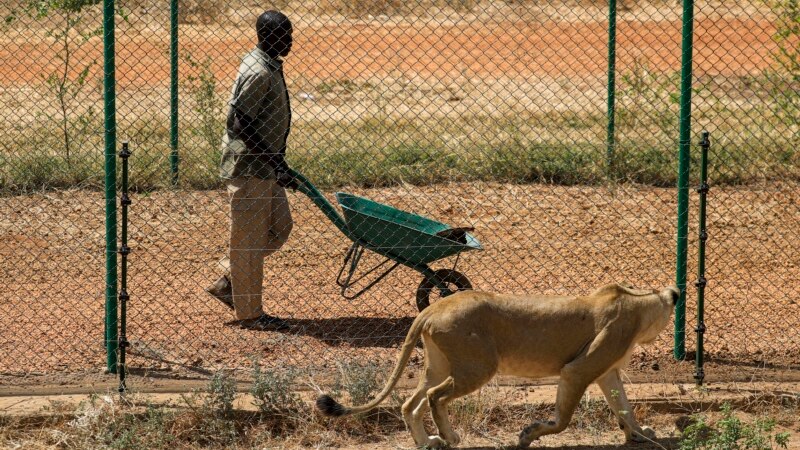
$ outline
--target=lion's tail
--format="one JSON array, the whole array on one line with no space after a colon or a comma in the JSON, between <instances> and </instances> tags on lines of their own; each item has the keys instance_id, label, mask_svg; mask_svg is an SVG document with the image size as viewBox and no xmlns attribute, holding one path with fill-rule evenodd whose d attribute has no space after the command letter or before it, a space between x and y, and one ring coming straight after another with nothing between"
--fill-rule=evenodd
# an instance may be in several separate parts
<instances>
[{"instance_id":1,"label":"lion's tail","mask_svg":"<svg viewBox=\"0 0 800 450\"><path fill-rule=\"evenodd\" d=\"M412 324L404 342L396 364L390 378L387 382L382 391L369 403L364 405L351 407L345 407L328 395L322 395L317 398L316 407L324 414L330 416L342 416L366 412L371 410L378 406L389 395L401 376L420 336L427 317L426 310L419 314Z\"/></svg>"}]
</instances>

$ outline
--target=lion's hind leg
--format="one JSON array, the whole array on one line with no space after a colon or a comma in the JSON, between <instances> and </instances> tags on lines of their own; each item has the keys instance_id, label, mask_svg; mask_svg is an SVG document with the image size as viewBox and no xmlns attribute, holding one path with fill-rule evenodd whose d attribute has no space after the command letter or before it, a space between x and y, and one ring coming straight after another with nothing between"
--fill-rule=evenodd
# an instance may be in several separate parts
<instances>
[{"instance_id":1,"label":"lion's hind leg","mask_svg":"<svg viewBox=\"0 0 800 450\"><path fill-rule=\"evenodd\" d=\"M401 407L404 420L413 437L415 444L419 447L430 446L430 440L424 425L424 415L429 411L428 390L440 384L449 376L450 368L446 358L427 335L423 334L425 366L417 388Z\"/></svg>"},{"instance_id":2,"label":"lion's hind leg","mask_svg":"<svg viewBox=\"0 0 800 450\"><path fill-rule=\"evenodd\" d=\"M498 359L496 353L489 347L480 342L473 343L468 354L463 354L463 345L450 347L448 343L453 344L448 337L439 339L436 344L443 350L440 355L447 359L450 374L443 382L428 390L427 396L434 422L440 432L439 436L430 436L428 446L435 448L445 445L456 446L460 441L460 437L453 429L448 416L448 406L453 400L478 390L494 376L498 367ZM446 352L447 348L460 348L461 352Z\"/></svg>"},{"instance_id":3,"label":"lion's hind leg","mask_svg":"<svg viewBox=\"0 0 800 450\"><path fill-rule=\"evenodd\" d=\"M423 377L413 395L406 400L402 406L402 412L403 418L412 436L415 443L418 447L424 446L427 442L428 436L423 423L423 416L427 411L427 391L429 388L427 377Z\"/></svg>"}]
</instances>

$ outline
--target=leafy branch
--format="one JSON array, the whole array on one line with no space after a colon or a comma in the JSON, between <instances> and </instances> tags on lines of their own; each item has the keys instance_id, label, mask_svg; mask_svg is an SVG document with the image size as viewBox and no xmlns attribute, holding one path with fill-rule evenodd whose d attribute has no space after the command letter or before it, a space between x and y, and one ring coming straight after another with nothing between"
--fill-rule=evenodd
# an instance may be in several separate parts
<instances>
[{"instance_id":1,"label":"leafy branch","mask_svg":"<svg viewBox=\"0 0 800 450\"><path fill-rule=\"evenodd\" d=\"M800 140L800 0L771 0L770 5L776 15L776 22L777 29L773 39L778 48L772 53L775 64L776 70L768 72L767 76L772 86L771 93L776 102L778 115L785 124L794 129L794 138Z\"/></svg>"},{"instance_id":2,"label":"leafy branch","mask_svg":"<svg viewBox=\"0 0 800 450\"><path fill-rule=\"evenodd\" d=\"M62 135L64 154L68 165L75 146L74 137L85 135L95 114L94 108L90 107L76 114L77 100L88 84L88 78L91 70L97 63L92 60L83 62L76 55L82 47L93 38L102 34L102 27L86 25L89 7L98 4L101 0L29 0L18 9L13 11L4 21L7 27L23 16L38 20L48 19L55 15L63 19L56 27L48 31L45 36L54 40L52 56L58 62L55 69L49 74L41 75L47 91L55 98L57 112L53 117L45 113L48 119L57 121Z\"/></svg>"}]
</instances>

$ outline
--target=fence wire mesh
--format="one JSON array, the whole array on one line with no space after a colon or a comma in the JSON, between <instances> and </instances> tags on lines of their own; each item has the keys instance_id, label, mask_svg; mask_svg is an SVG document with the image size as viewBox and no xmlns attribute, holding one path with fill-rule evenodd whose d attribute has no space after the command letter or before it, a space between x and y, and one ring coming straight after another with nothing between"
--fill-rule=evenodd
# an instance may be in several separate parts
<instances>
[{"instance_id":1,"label":"fence wire mesh","mask_svg":"<svg viewBox=\"0 0 800 450\"><path fill-rule=\"evenodd\" d=\"M416 294L424 273L402 266L355 300L343 299L335 282L352 241L306 195L291 189L286 192L294 224L285 246L264 260L263 310L290 325L284 330L241 329L235 314L204 290L222 275L231 235L231 196L219 174L229 103L243 58L256 47L255 19L267 8L281 9L292 21L294 44L283 65L292 116L285 161L315 184L334 205L333 192L347 192L455 227L470 227L483 248L431 262L432 269L457 268L477 290L585 295L600 285L620 281L653 288L674 283L681 29L680 3L636 0L617 3L613 143L609 139L608 89L609 9L607 2L418 0L413 2L337 0L317 2L290 0L261 5L242 1L178 0L177 123L171 124L170 8L167 1L129 0L118 4L116 40L117 136L132 143L128 329L130 370L180 377L260 364L297 367L324 375L342 361L390 361L417 313ZM22 373L63 377L100 371L105 362L102 37L101 5L84 0L18 0L0 5L4 20L0 60L3 136L0 142L0 338L0 373L19 384ZM695 8L691 185L697 185L700 130L711 133L706 314L707 378L729 376L732 366L746 371L775 365L785 374L800 361L800 185L800 75L796 1L790 0L739 2L698 1ZM693 349L698 195L690 193L687 350ZM652 377L672 359L672 329L636 355L631 368ZM395 225L365 232L389 243L362 255L358 273L382 260L380 254L408 247L409 229ZM274 61L262 61L273 78L252 102L269 123L281 108L264 100L280 92ZM244 196L250 213L281 197L275 186ZM245 242L245 259L263 248L253 234ZM677 365L671 379L691 379L692 369ZM244 234L268 230L260 215ZM280 124L261 130L271 137Z\"/></svg>"}]
</instances>

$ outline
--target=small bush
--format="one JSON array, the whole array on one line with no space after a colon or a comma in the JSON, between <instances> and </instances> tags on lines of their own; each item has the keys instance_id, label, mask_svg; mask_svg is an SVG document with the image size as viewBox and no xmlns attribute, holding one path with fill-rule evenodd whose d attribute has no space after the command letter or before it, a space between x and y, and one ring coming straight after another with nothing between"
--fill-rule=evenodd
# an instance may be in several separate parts
<instances>
[{"instance_id":1,"label":"small bush","mask_svg":"<svg viewBox=\"0 0 800 450\"><path fill-rule=\"evenodd\" d=\"M216 372L210 380L208 387L207 395L204 402L204 406L215 415L223 417L230 417L233 412L233 405L236 395L236 386L235 382L229 375L224 372Z\"/></svg>"},{"instance_id":2,"label":"small bush","mask_svg":"<svg viewBox=\"0 0 800 450\"><path fill-rule=\"evenodd\" d=\"M109 423L103 428L110 448L121 449L137 448L160 449L167 449L176 443L177 437L169 430L169 425L175 418L175 413L149 404L143 417L138 417L132 414L124 414L114 421Z\"/></svg>"},{"instance_id":3,"label":"small bush","mask_svg":"<svg viewBox=\"0 0 800 450\"><path fill-rule=\"evenodd\" d=\"M254 380L250 392L253 397L253 404L258 407L259 411L265 414L295 410L300 407L300 399L292 390L296 376L294 372L281 372L273 370L262 370L258 364L254 364Z\"/></svg>"},{"instance_id":4,"label":"small bush","mask_svg":"<svg viewBox=\"0 0 800 450\"><path fill-rule=\"evenodd\" d=\"M187 412L188 413L176 415L172 422L172 426L178 436L189 436L190 442L202 445L229 445L237 441L241 434L235 419L233 406L236 396L236 382L226 373L221 371L214 374L208 384L205 392L192 392L191 394L182 396Z\"/></svg>"},{"instance_id":5,"label":"small bush","mask_svg":"<svg viewBox=\"0 0 800 450\"><path fill-rule=\"evenodd\" d=\"M218 82L213 70L213 60L209 55L203 60L197 60L190 52L186 52L183 59L189 67L190 72L183 87L188 93L193 102L192 111L192 120L186 121L191 134L201 142L204 153L217 153L221 145L223 135L225 131L225 119L224 102L217 90Z\"/></svg>"},{"instance_id":6,"label":"small bush","mask_svg":"<svg viewBox=\"0 0 800 450\"><path fill-rule=\"evenodd\" d=\"M380 366L372 363L362 364L353 363L339 364L340 377L336 382L334 388L334 392L343 391L349 395L350 401L353 405L361 405L367 403L374 398L382 386L382 376L384 372Z\"/></svg>"},{"instance_id":7,"label":"small bush","mask_svg":"<svg viewBox=\"0 0 800 450\"><path fill-rule=\"evenodd\" d=\"M789 437L789 433L782 432L773 434L775 426L775 420L770 418L758 418L752 423L745 422L735 416L730 404L726 403L722 407L722 418L713 425L709 425L706 418L702 415L693 415L691 424L684 430L680 443L680 450L687 450L704 449L711 450L771 450L777 448L787 448Z\"/></svg>"}]
</instances>

